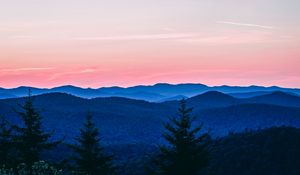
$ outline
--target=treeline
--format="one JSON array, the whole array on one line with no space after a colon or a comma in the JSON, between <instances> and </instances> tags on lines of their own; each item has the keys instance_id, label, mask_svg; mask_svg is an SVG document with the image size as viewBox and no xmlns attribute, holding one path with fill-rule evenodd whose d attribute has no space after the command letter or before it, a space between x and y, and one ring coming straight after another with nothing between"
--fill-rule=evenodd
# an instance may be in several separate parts
<instances>
[{"instance_id":1,"label":"treeline","mask_svg":"<svg viewBox=\"0 0 300 175\"><path fill-rule=\"evenodd\" d=\"M25 102L21 105L21 111L16 111L19 115L23 122L18 125L11 124L6 120L3 117L0 122L0 166L0 175L105 175L120 174L137 175L141 174L158 175L251 175L282 175L286 174L293 175L300 175L300 130L295 128L287 127L272 128L256 131L247 131L238 134L232 133L226 137L217 139L211 139L208 133L202 130L202 125L198 126L194 124L195 117L191 116L192 108L187 107L185 100L181 101L178 111L178 115L171 118L164 125L166 132L161 134L166 143L146 153L138 159L133 158L126 160L126 165L117 162L117 155L122 153L114 153L115 155L108 151L101 138L101 134L93 122L92 113L87 111L85 122L80 130L80 134L74 138L74 144L70 144L64 143L64 138L57 140L52 139L53 132L47 132L42 129L42 118L39 111L33 106L33 97L29 94ZM61 161L45 160L44 153L48 153L61 147L67 147L68 150L72 150L72 154ZM129 149L122 149L124 155ZM130 151L138 151L135 147ZM142 145L139 147L146 147L149 145ZM57 152L53 154L61 154Z\"/></svg>"},{"instance_id":2,"label":"treeline","mask_svg":"<svg viewBox=\"0 0 300 175\"><path fill-rule=\"evenodd\" d=\"M226 137L214 141L210 147L210 152L211 158L209 167L207 167L208 171L216 175L300 175L300 129L281 126L283 127L276 127L255 131L246 131L242 133L230 134Z\"/></svg>"}]
</instances>

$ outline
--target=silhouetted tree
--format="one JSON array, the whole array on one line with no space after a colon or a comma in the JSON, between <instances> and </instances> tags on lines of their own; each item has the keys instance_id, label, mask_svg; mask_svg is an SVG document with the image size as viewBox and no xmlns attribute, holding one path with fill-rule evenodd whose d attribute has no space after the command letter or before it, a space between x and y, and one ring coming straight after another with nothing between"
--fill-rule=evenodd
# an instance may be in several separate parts
<instances>
[{"instance_id":1,"label":"silhouetted tree","mask_svg":"<svg viewBox=\"0 0 300 175\"><path fill-rule=\"evenodd\" d=\"M2 117L0 117L0 166L3 165L4 165L7 167L12 167L14 163L13 147L14 146L13 141L13 135L12 137L13 131L11 124L10 126L7 120L6 120Z\"/></svg>"},{"instance_id":2,"label":"silhouetted tree","mask_svg":"<svg viewBox=\"0 0 300 175\"><path fill-rule=\"evenodd\" d=\"M86 173L90 175L107 175L114 174L115 170L115 168L112 163L112 161L113 157L111 156L106 155L103 148L100 144L99 132L92 120L92 114L89 112L86 117L86 120L84 126L80 131L80 136L74 139L78 140L78 144L76 145L71 145L71 146L74 150L77 155L75 159L77 166L78 171L82 173Z\"/></svg>"},{"instance_id":3,"label":"silhouetted tree","mask_svg":"<svg viewBox=\"0 0 300 175\"><path fill-rule=\"evenodd\" d=\"M196 175L207 165L208 161L208 153L207 149L206 149L209 137L208 133L201 134L198 132L202 129L202 125L198 127L193 127L192 124L196 117L191 117L190 114L192 112L192 108L187 108L185 99L180 102L180 106L178 110L178 117L171 118L169 123L165 123L165 127L168 131L162 135L168 143L168 145L160 147L160 152L153 162L153 166L150 168L148 168L150 174L177 175Z\"/></svg>"},{"instance_id":4,"label":"silhouetted tree","mask_svg":"<svg viewBox=\"0 0 300 175\"><path fill-rule=\"evenodd\" d=\"M40 113L36 110L33 104L33 100L31 95L31 91L29 89L29 94L25 101L24 105L21 105L22 111L17 113L22 117L23 125L19 126L15 126L17 133L16 140L18 145L18 149L20 154L19 158L21 163L25 163L29 166L32 166L34 162L40 161L40 156L42 152L51 149L62 141L50 142L49 139L52 133L47 133L43 131L42 126Z\"/></svg>"}]
</instances>

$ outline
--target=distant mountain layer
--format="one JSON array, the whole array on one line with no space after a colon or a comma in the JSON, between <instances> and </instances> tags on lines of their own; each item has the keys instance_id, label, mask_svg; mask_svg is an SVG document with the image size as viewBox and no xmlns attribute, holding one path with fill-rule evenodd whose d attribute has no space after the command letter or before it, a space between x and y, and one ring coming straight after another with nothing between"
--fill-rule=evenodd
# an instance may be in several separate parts
<instances>
[{"instance_id":1,"label":"distant mountain layer","mask_svg":"<svg viewBox=\"0 0 300 175\"><path fill-rule=\"evenodd\" d=\"M120 97L104 97L89 99L82 98L63 93L49 93L41 95L34 96L34 103L42 114L44 126L49 131L55 130L55 137L66 137L66 141L72 141L73 136L77 135L84 119L86 112L89 111L93 112L96 124L100 129L106 143L111 144L123 144L134 143L155 144L163 141L161 135L164 130L162 123L171 117L176 115L179 102L175 100L159 103L154 103L141 100L136 100ZM274 92L269 94L248 98L236 98L226 94L216 91L210 91L187 99L188 106L194 107L194 115L197 116L196 124L204 123L204 128L210 131L213 136L223 136L232 131L239 132L248 129L267 128L273 126L280 126L284 125L289 126L300 127L300 97L282 92ZM13 123L20 123L20 118L15 111L20 109L19 104L24 103L24 98L13 98L0 100L0 115L8 119Z\"/></svg>"},{"instance_id":2,"label":"distant mountain layer","mask_svg":"<svg viewBox=\"0 0 300 175\"><path fill-rule=\"evenodd\" d=\"M64 86L47 89L45 88L25 87L25 86L10 89L0 88L0 99L26 96L28 92L28 89L31 89L34 95L57 92L66 93L76 96L84 98L111 97L124 97L133 99L144 100L154 102L160 102L164 101L177 100L183 97L191 97L209 91L217 91L228 94L238 98L247 98L261 95L265 95L271 92L277 91L281 91L297 95L300 95L300 89L284 88L279 87L275 86L270 87L256 86L241 87L237 86L208 86L201 84L177 84L175 85L171 84L162 83L149 86L135 86L126 88L118 87L104 87L95 89L89 88L83 88L67 85L69 86Z\"/></svg>"},{"instance_id":3,"label":"distant mountain layer","mask_svg":"<svg viewBox=\"0 0 300 175\"><path fill-rule=\"evenodd\" d=\"M5 93L0 93L0 99L14 98L18 97L16 96L11 94Z\"/></svg>"}]
</instances>

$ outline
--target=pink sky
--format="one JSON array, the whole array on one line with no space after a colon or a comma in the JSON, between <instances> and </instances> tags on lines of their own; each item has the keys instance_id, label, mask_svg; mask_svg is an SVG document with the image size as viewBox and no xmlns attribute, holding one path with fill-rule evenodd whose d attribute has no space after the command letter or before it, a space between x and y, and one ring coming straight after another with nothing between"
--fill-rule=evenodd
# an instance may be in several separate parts
<instances>
[{"instance_id":1,"label":"pink sky","mask_svg":"<svg viewBox=\"0 0 300 175\"><path fill-rule=\"evenodd\" d=\"M16 0L5 1L0 4L0 87L28 86L49 87L70 84L84 87L117 86L130 86L140 84L152 84L160 82L175 83L202 83L210 85L274 85L288 87L300 87L300 16L299 12L300 2L292 0L281 1L267 0L246 0L242 2L233 0L205 0L201 1L191 0L184 1L176 0L155 0L151 1L131 0L126 1L116 0L112 1L50 0L39 1L35 0L20 1Z\"/></svg>"}]
</instances>

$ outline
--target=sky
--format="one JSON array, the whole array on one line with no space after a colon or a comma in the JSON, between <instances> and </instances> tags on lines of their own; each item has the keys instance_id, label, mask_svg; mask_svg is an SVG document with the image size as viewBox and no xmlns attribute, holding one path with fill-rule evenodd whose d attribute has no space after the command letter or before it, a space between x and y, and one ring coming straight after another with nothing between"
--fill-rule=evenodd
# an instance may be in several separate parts
<instances>
[{"instance_id":1,"label":"sky","mask_svg":"<svg viewBox=\"0 0 300 175\"><path fill-rule=\"evenodd\" d=\"M84 87L121 86L126 87L140 84L171 83L201 83L209 85L249 85L278 86L300 88L300 0L109 0L0 0L0 87L10 88L20 86L51 87L69 84Z\"/></svg>"}]
</instances>

